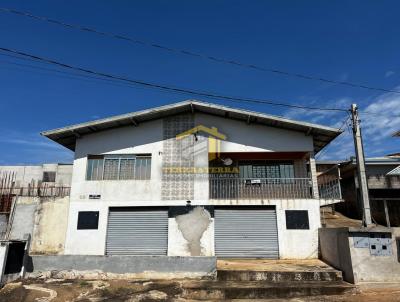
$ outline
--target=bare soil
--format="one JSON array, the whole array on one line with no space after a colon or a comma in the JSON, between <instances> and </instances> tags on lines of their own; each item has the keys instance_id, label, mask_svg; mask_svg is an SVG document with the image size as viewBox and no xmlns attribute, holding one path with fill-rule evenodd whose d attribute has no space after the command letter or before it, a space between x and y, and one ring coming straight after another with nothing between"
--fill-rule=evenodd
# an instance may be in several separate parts
<instances>
[{"instance_id":1,"label":"bare soil","mask_svg":"<svg viewBox=\"0 0 400 302\"><path fill-rule=\"evenodd\" d=\"M323 207L325 208L321 208L321 223L326 226L325 227L329 228L344 227L361 227L362 225L362 221L360 220L352 219L344 215L337 211L333 212L330 207Z\"/></svg>"},{"instance_id":2,"label":"bare soil","mask_svg":"<svg viewBox=\"0 0 400 302\"><path fill-rule=\"evenodd\" d=\"M188 301L181 297L182 290L181 285L184 280L169 281L156 281L112 280L97 281L84 280L25 280L22 282L15 282L7 285L0 290L0 302L96 302L100 301L115 302L130 302L139 301L143 302L168 301L175 301L184 302ZM331 296L303 297L288 299L281 299L263 300L261 301L281 302L285 301L296 302L345 302L349 301L360 302L394 302L400 301L400 284L397 286L391 286L386 288L382 285L378 288L365 288L356 294L340 296ZM25 288L25 286L41 287L56 292L57 296L51 300L49 293ZM251 301L249 300L236 300L239 301Z\"/></svg>"}]
</instances>

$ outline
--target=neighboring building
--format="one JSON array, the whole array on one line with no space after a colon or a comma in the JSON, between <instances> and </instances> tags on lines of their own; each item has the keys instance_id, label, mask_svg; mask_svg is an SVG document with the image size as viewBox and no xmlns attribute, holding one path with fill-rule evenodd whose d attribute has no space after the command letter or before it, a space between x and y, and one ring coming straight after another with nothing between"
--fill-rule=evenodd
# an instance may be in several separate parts
<instances>
[{"instance_id":1,"label":"neighboring building","mask_svg":"<svg viewBox=\"0 0 400 302\"><path fill-rule=\"evenodd\" d=\"M56 164L30 165L4 166L0 166L0 180L2 177L2 175L9 174L14 174L14 187L19 188L26 188L33 185L36 186L39 184L45 183L52 186L60 186L69 187L71 183L72 171L72 164L54 163Z\"/></svg>"},{"instance_id":2,"label":"neighboring building","mask_svg":"<svg viewBox=\"0 0 400 302\"><path fill-rule=\"evenodd\" d=\"M11 214L13 202L15 204L17 197L21 199L24 197L63 197L69 195L72 175L72 164L54 163L56 164L6 166L0 166L0 240L5 238L7 228L11 227L9 221L10 216L15 217ZM34 221L28 222L24 216L18 223L28 226ZM28 219L31 218L36 210L36 208L31 207L31 214ZM15 238L10 239L21 239L24 234L20 234ZM26 204L17 206L22 207L29 208L29 205Z\"/></svg>"},{"instance_id":3,"label":"neighboring building","mask_svg":"<svg viewBox=\"0 0 400 302\"><path fill-rule=\"evenodd\" d=\"M400 226L400 158L395 156L388 156L376 158L366 158L366 172L368 183L372 216L375 222L382 225L387 225L387 218L389 218L391 226ZM340 171L342 196L345 202L334 206L335 208L347 216L353 218L362 219L363 215L363 209L359 194L360 194L358 186L356 163L355 158L347 162L323 161L317 163L317 169L321 176L338 168Z\"/></svg>"},{"instance_id":4,"label":"neighboring building","mask_svg":"<svg viewBox=\"0 0 400 302\"><path fill-rule=\"evenodd\" d=\"M70 191L72 172L72 164L54 163L56 164L31 165L21 166L23 165L13 166L0 166L0 238L2 238L2 233L4 233L4 225L8 220L8 216L11 210L13 201L17 196L46 197L51 197L68 196Z\"/></svg>"},{"instance_id":5,"label":"neighboring building","mask_svg":"<svg viewBox=\"0 0 400 302\"><path fill-rule=\"evenodd\" d=\"M340 191L337 180L318 188L314 156L342 132L337 129L239 109L195 101L186 101L174 104L70 126L41 133L45 136L75 152L66 240L64 254L75 255L153 255L282 258L318 258L318 229L320 225L320 206L341 201Z\"/></svg>"}]
</instances>

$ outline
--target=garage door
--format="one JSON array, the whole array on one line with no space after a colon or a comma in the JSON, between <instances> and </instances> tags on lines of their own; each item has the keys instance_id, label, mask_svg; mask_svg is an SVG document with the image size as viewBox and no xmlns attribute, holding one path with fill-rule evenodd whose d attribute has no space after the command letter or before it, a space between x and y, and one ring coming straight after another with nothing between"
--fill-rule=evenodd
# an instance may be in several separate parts
<instances>
[{"instance_id":1,"label":"garage door","mask_svg":"<svg viewBox=\"0 0 400 302\"><path fill-rule=\"evenodd\" d=\"M168 221L168 212L166 209L152 208L141 209L135 208L110 208L108 222L106 245L106 255L167 255Z\"/></svg>"},{"instance_id":2,"label":"garage door","mask_svg":"<svg viewBox=\"0 0 400 302\"><path fill-rule=\"evenodd\" d=\"M275 209L256 208L223 208L215 210L215 248L217 257L234 258L266 258L279 259L278 237L276 217L276 213Z\"/></svg>"}]
</instances>

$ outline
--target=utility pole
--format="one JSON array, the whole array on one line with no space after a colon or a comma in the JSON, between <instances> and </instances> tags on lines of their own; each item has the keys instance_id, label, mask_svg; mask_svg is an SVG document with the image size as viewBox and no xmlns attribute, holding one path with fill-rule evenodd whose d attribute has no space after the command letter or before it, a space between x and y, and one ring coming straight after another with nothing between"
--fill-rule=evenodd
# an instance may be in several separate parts
<instances>
[{"instance_id":1,"label":"utility pole","mask_svg":"<svg viewBox=\"0 0 400 302\"><path fill-rule=\"evenodd\" d=\"M363 205L364 215L364 225L368 227L368 226L372 225L372 221L371 214L369 197L368 186L367 182L366 173L364 154L361 132L360 127L360 122L358 114L358 109L356 104L351 104L351 111L353 134L354 142L356 154L357 167L358 177L358 183L361 195L361 200Z\"/></svg>"}]
</instances>

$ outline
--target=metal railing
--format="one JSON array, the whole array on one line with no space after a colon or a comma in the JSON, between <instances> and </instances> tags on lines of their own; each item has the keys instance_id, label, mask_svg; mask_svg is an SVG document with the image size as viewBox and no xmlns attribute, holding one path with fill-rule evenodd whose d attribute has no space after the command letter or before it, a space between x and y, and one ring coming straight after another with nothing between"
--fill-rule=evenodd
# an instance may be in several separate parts
<instances>
[{"instance_id":1,"label":"metal railing","mask_svg":"<svg viewBox=\"0 0 400 302\"><path fill-rule=\"evenodd\" d=\"M338 179L333 179L327 180L326 178L323 182L319 177L318 179L318 183L319 197L322 199L332 199L337 200L342 199L341 189L340 184L340 180Z\"/></svg>"},{"instance_id":2,"label":"metal railing","mask_svg":"<svg viewBox=\"0 0 400 302\"><path fill-rule=\"evenodd\" d=\"M29 186L25 187L15 188L12 190L12 194L16 196L20 196L41 197L62 197L69 196L70 194L70 187L58 186L38 185L40 186Z\"/></svg>"},{"instance_id":3,"label":"metal railing","mask_svg":"<svg viewBox=\"0 0 400 302\"><path fill-rule=\"evenodd\" d=\"M307 178L226 178L217 177L209 179L209 189L210 199L229 200L236 200L259 199L263 200L272 199L307 199L312 198L312 190L311 179Z\"/></svg>"}]
</instances>

